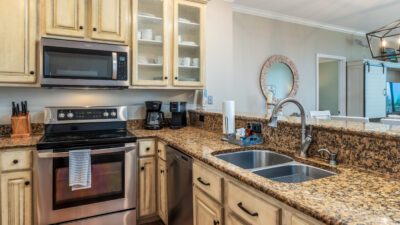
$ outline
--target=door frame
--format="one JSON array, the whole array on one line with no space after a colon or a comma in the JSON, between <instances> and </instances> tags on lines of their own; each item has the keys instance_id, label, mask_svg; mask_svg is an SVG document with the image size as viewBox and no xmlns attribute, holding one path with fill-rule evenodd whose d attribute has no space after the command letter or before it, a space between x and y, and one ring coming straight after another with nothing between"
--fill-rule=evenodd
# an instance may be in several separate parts
<instances>
[{"instance_id":1,"label":"door frame","mask_svg":"<svg viewBox=\"0 0 400 225\"><path fill-rule=\"evenodd\" d=\"M346 74L346 61L347 63L346 57L341 56L337 56L325 54L317 53L316 56L316 79L315 85L316 89L315 108L316 111L319 111L319 63L320 59L330 59L337 60L338 62L338 68L339 76L338 83L338 88L339 96L338 94L339 111L340 111L339 115L346 116L346 104L347 94L346 87L347 83Z\"/></svg>"}]
</instances>

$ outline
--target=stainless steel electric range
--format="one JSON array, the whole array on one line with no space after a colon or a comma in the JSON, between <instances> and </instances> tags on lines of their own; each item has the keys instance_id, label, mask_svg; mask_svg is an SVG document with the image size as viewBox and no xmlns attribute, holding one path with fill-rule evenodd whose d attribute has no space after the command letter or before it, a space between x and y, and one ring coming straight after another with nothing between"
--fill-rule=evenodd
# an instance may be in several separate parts
<instances>
[{"instance_id":1,"label":"stainless steel electric range","mask_svg":"<svg viewBox=\"0 0 400 225\"><path fill-rule=\"evenodd\" d=\"M45 108L45 134L37 145L37 153L35 157L37 169L35 175L37 180L35 188L37 195L37 217L39 225L59 224L78 225L111 225L115 224L122 225L136 225L136 176L137 172L136 157L136 137L127 130L127 106L118 107L53 107ZM69 152L82 149L91 149L91 188L73 191L69 185Z\"/></svg>"}]
</instances>

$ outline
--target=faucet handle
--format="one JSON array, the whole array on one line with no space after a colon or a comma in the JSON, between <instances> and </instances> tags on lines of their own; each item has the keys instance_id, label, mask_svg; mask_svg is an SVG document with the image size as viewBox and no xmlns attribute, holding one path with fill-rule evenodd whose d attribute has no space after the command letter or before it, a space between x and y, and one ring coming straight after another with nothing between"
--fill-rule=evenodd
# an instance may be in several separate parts
<instances>
[{"instance_id":1,"label":"faucet handle","mask_svg":"<svg viewBox=\"0 0 400 225\"><path fill-rule=\"evenodd\" d=\"M332 165L337 165L336 156L338 155L335 153L330 152L328 149L321 148L323 149L319 149L318 151L319 153L324 152L328 153L329 157L330 155L330 159L329 163Z\"/></svg>"}]
</instances>

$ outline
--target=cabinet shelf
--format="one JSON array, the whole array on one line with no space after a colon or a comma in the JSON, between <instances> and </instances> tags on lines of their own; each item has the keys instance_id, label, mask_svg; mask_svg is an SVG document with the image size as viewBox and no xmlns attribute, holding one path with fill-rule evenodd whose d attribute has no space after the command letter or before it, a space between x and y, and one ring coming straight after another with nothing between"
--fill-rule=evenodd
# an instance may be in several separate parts
<instances>
[{"instance_id":1,"label":"cabinet shelf","mask_svg":"<svg viewBox=\"0 0 400 225\"><path fill-rule=\"evenodd\" d=\"M147 15L143 15L139 14L138 17L138 18L143 19L157 21L161 22L164 20L160 17L153 16Z\"/></svg>"},{"instance_id":2,"label":"cabinet shelf","mask_svg":"<svg viewBox=\"0 0 400 225\"><path fill-rule=\"evenodd\" d=\"M178 19L178 23L184 25L198 26L201 24L197 23L188 21L184 21L180 19Z\"/></svg>"},{"instance_id":3,"label":"cabinet shelf","mask_svg":"<svg viewBox=\"0 0 400 225\"><path fill-rule=\"evenodd\" d=\"M138 41L139 44L148 45L153 45L162 46L163 42L154 40L140 39Z\"/></svg>"},{"instance_id":4,"label":"cabinet shelf","mask_svg":"<svg viewBox=\"0 0 400 225\"><path fill-rule=\"evenodd\" d=\"M195 66L179 66L180 69L198 69L201 67Z\"/></svg>"},{"instance_id":5,"label":"cabinet shelf","mask_svg":"<svg viewBox=\"0 0 400 225\"><path fill-rule=\"evenodd\" d=\"M162 64L147 63L138 63L139 66L146 67L161 67L164 65Z\"/></svg>"},{"instance_id":6,"label":"cabinet shelf","mask_svg":"<svg viewBox=\"0 0 400 225\"><path fill-rule=\"evenodd\" d=\"M189 44L179 43L179 47L182 47L186 48L184 47L191 48L197 48L200 46L196 44Z\"/></svg>"}]
</instances>

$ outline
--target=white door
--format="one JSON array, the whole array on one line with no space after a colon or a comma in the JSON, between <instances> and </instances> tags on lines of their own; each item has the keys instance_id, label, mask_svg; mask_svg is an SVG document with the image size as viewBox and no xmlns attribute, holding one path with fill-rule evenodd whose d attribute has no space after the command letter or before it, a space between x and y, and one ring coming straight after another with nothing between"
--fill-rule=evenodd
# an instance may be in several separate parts
<instances>
[{"instance_id":1,"label":"white door","mask_svg":"<svg viewBox=\"0 0 400 225\"><path fill-rule=\"evenodd\" d=\"M386 75L386 68L379 66L370 66L366 65L365 68L365 117L372 118L381 118L386 117L386 84L387 80Z\"/></svg>"}]
</instances>

